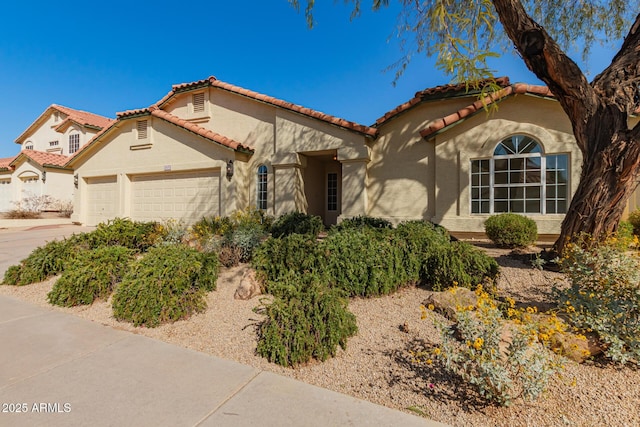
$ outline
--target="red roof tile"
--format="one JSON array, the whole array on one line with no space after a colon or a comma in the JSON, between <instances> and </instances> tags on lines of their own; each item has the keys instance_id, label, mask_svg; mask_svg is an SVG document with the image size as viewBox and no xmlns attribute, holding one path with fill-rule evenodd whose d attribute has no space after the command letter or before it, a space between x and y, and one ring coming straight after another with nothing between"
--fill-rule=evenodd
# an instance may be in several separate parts
<instances>
[{"instance_id":1,"label":"red roof tile","mask_svg":"<svg viewBox=\"0 0 640 427\"><path fill-rule=\"evenodd\" d=\"M459 83L457 84L450 84L437 86L432 88L428 88L422 91L417 92L413 98L406 102L387 112L381 117L377 119L374 126L378 127L385 122L398 115L408 110L414 106L430 99L439 99L454 95L472 95L478 92L470 89L467 83ZM495 79L495 82L498 86L505 87L509 86L510 82L508 77L500 77ZM488 83L491 81L487 80L478 84Z\"/></svg>"},{"instance_id":2,"label":"red roof tile","mask_svg":"<svg viewBox=\"0 0 640 427\"><path fill-rule=\"evenodd\" d=\"M420 132L422 137L426 138L480 111L486 106L510 96L518 94L531 94L546 97L553 97L552 93L547 86L540 86L517 83L506 87L480 100L476 101L470 105L458 110L453 113L441 118L436 119L425 129Z\"/></svg>"},{"instance_id":3,"label":"red roof tile","mask_svg":"<svg viewBox=\"0 0 640 427\"><path fill-rule=\"evenodd\" d=\"M74 122L82 126L93 127L93 128L102 129L109 126L114 121L112 119L84 111L72 109L70 108L54 104L52 104L14 141L19 144L20 144L38 127L55 111L59 111L67 116L55 129L58 131L71 122Z\"/></svg>"},{"instance_id":4,"label":"red roof tile","mask_svg":"<svg viewBox=\"0 0 640 427\"><path fill-rule=\"evenodd\" d=\"M11 169L10 165L15 158L16 156L12 157L6 158L0 158L0 170L7 170Z\"/></svg>"},{"instance_id":5,"label":"red roof tile","mask_svg":"<svg viewBox=\"0 0 640 427\"><path fill-rule=\"evenodd\" d=\"M161 107L177 93L196 88L209 86L218 88L250 98L255 100L291 111L329 123L333 125L360 133L372 138L376 137L378 131L373 128L327 114L295 104L237 86L218 80L212 76L207 79L174 85L171 91L155 104Z\"/></svg>"},{"instance_id":6,"label":"red roof tile","mask_svg":"<svg viewBox=\"0 0 640 427\"><path fill-rule=\"evenodd\" d=\"M253 148L238 142L234 140L202 127L188 121L180 118L156 107L154 106L149 108L151 115L162 119L212 141L232 149L242 151L254 151Z\"/></svg>"},{"instance_id":7,"label":"red roof tile","mask_svg":"<svg viewBox=\"0 0 640 427\"><path fill-rule=\"evenodd\" d=\"M12 161L10 165L14 167L16 163L23 155L42 166L64 167L70 157L63 155L39 151L29 150L22 150Z\"/></svg>"}]
</instances>

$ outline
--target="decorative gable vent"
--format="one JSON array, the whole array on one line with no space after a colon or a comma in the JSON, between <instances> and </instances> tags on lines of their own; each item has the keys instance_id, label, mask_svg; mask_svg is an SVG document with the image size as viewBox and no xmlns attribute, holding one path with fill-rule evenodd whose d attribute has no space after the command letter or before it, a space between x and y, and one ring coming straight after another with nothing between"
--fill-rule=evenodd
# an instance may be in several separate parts
<instances>
[{"instance_id":1,"label":"decorative gable vent","mask_svg":"<svg viewBox=\"0 0 640 427\"><path fill-rule=\"evenodd\" d=\"M193 94L193 100L192 98L193 106L193 111L196 112L203 112L205 108L204 107L204 93L202 92L200 93Z\"/></svg>"},{"instance_id":2,"label":"decorative gable vent","mask_svg":"<svg viewBox=\"0 0 640 427\"><path fill-rule=\"evenodd\" d=\"M141 121L137 121L137 139L146 139L148 135L148 121L146 120L139 120Z\"/></svg>"}]
</instances>

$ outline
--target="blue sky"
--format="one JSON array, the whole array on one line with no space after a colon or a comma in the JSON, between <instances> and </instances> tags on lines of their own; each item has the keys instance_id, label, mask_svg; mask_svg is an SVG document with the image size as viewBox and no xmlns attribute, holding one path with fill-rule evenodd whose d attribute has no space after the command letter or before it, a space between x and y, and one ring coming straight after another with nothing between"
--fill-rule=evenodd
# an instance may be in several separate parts
<instances>
[{"instance_id":1,"label":"blue sky","mask_svg":"<svg viewBox=\"0 0 640 427\"><path fill-rule=\"evenodd\" d=\"M350 21L350 5L331 1L317 2L315 29L308 30L303 14L295 11L286 0L225 2L219 1L117 1L99 3L74 0L62 2L46 1L11 1L4 5L0 25L0 80L2 95L0 106L0 158L18 154L19 146L13 142L49 105L54 103L114 118L116 112L149 106L167 93L173 84L199 80L212 75L224 81L363 124L370 125L387 111L411 98L417 91L448 82L449 78L435 69L431 59L415 58L396 86L392 85L395 73L383 71L401 57L398 42L393 36L398 7L373 12L365 10L360 18ZM512 82L540 83L518 58L509 55L493 63L498 75L508 75ZM594 55L590 66L596 73L605 67L613 54L603 49Z\"/></svg>"}]
</instances>

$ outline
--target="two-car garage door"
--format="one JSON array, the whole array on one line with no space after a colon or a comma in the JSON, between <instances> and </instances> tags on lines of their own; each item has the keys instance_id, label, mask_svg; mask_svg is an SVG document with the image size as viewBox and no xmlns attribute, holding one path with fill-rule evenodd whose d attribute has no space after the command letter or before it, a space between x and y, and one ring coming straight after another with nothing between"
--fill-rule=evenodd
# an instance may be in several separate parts
<instances>
[{"instance_id":1,"label":"two-car garage door","mask_svg":"<svg viewBox=\"0 0 640 427\"><path fill-rule=\"evenodd\" d=\"M220 183L219 170L201 171L147 175L136 175L131 177L132 194L131 211L131 218L140 221L162 220L172 218L192 223L205 216L220 215Z\"/></svg>"},{"instance_id":2,"label":"two-car garage door","mask_svg":"<svg viewBox=\"0 0 640 427\"><path fill-rule=\"evenodd\" d=\"M134 220L141 221L160 221L172 218L190 223L194 222L205 216L220 215L220 174L219 169L211 170L184 172L169 172L160 174L140 175L134 175L130 177L130 191L127 192L130 198L128 213L124 210L119 192L125 185L119 186L115 176L87 179L88 224L93 225L118 217L129 217Z\"/></svg>"}]
</instances>

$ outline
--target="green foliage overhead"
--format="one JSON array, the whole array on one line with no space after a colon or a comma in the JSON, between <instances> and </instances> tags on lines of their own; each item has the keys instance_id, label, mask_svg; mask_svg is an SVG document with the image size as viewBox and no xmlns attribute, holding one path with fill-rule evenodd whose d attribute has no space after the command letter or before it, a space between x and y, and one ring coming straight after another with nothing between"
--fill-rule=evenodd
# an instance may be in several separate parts
<instances>
[{"instance_id":1,"label":"green foliage overhead","mask_svg":"<svg viewBox=\"0 0 640 427\"><path fill-rule=\"evenodd\" d=\"M429 0L417 2L410 0L400 0L400 11L397 18L397 37L401 38L402 55L398 62L392 67L396 69L396 79L401 75L414 55L425 54L436 58L437 67L453 77L457 82L474 82L493 75L487 61L505 52L513 52L512 43L507 37L498 18L494 5L495 1L485 0L469 0L461 1ZM637 0L580 1L570 2L558 0L521 0L520 4L566 51L579 53L586 59L596 41L609 44L622 38L636 15L640 5ZM309 26L314 24L313 12L315 1L288 0L296 9L303 5ZM389 6L390 0L372 0L371 9L379 11ZM364 3L360 0L347 0L353 7L352 18L359 15Z\"/></svg>"}]
</instances>

